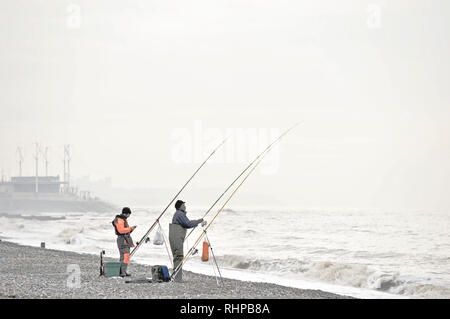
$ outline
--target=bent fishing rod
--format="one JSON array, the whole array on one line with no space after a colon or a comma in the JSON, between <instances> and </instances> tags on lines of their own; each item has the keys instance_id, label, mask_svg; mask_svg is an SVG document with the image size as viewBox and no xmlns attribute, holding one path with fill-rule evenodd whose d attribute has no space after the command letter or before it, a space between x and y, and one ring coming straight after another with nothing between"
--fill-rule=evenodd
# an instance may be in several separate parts
<instances>
[{"instance_id":1,"label":"bent fishing rod","mask_svg":"<svg viewBox=\"0 0 450 319\"><path fill-rule=\"evenodd\" d=\"M248 165L233 181L226 189L210 207L206 212L202 218L203 219L207 216L214 207L221 199L231 188L241 177L256 161L265 153L272 148L273 145L275 144L294 128L300 124L301 123L296 123L296 124L292 126L284 132L276 139L271 143L259 154L252 160ZM197 227L194 227L187 235L185 239L186 240L192 233L195 229Z\"/></svg>"},{"instance_id":2,"label":"bent fishing rod","mask_svg":"<svg viewBox=\"0 0 450 319\"><path fill-rule=\"evenodd\" d=\"M173 202L190 182L201 169L207 162L215 153L226 141L229 137L228 135L211 153L197 169L193 174L186 182L169 203L159 216L151 226L142 238L137 244L135 248L131 251L130 256L131 257L143 243L146 240L153 229L159 222L160 219L164 214Z\"/></svg>"},{"instance_id":3,"label":"bent fishing rod","mask_svg":"<svg viewBox=\"0 0 450 319\"><path fill-rule=\"evenodd\" d=\"M171 280L179 272L183 265L187 260L194 252L196 247L204 236L205 236L209 227L210 227L217 217L235 194L260 163L263 159L271 150L276 141L277 142L291 130L295 127L299 125L299 122L286 131L277 139L266 148L261 155L259 159L256 163L247 174L241 182L230 195L215 215L208 225L204 228L202 232L188 252L183 258L176 268L174 270L171 276ZM248 166L244 171L244 172L248 170ZM216 201L213 206L218 202ZM243 175L241 173L239 176ZM224 195L222 193L221 197ZM232 184L234 184L235 180Z\"/></svg>"}]
</instances>

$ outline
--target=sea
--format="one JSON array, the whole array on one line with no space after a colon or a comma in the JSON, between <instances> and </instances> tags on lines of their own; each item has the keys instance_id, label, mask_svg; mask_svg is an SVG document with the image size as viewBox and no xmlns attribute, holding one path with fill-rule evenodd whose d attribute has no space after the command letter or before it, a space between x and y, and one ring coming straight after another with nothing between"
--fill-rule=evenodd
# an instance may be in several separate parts
<instances>
[{"instance_id":1,"label":"sea","mask_svg":"<svg viewBox=\"0 0 450 319\"><path fill-rule=\"evenodd\" d=\"M285 286L307 289L316 289L361 298L450 298L450 212L378 210L372 209L336 209L318 208L310 209L286 208L230 207L220 213L208 229L207 234L218 269L211 254L208 262L201 262L203 237L199 242L198 252L187 260L184 269L217 277L218 285L221 277L252 281L274 283ZM0 215L0 239L31 246L40 246L43 241L47 248L99 255L104 249L107 257L119 258L115 234L111 222L117 213L73 212L69 213L35 213L28 215ZM150 235L150 241L142 245L131 261L150 265L163 264L172 267L169 247L164 244L158 245L153 244L158 228L167 239L168 229L175 209L169 209L160 220L160 225ZM134 208L128 224L139 226L132 234L134 241L139 241L161 212L161 207ZM199 225L185 241L185 252L193 245L204 230ZM203 207L188 208L187 216L193 220L203 217L207 209ZM205 218L209 223L218 210L212 210Z\"/></svg>"}]
</instances>

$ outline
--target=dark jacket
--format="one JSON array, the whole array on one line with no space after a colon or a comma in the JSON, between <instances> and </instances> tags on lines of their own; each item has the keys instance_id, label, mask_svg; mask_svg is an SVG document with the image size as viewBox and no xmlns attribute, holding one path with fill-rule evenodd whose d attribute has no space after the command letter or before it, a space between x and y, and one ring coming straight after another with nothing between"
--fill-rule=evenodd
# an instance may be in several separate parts
<instances>
[{"instance_id":1,"label":"dark jacket","mask_svg":"<svg viewBox=\"0 0 450 319\"><path fill-rule=\"evenodd\" d=\"M185 228L192 228L197 226L200 222L200 220L189 220L186 215L186 212L181 210L176 210L172 220L172 224L176 224L180 225Z\"/></svg>"}]
</instances>

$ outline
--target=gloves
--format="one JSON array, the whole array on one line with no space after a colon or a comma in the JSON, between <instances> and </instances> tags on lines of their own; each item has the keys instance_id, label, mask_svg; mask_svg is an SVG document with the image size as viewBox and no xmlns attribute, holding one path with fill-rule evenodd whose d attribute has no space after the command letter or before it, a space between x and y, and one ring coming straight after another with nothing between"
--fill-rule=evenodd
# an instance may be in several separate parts
<instances>
[{"instance_id":1,"label":"gloves","mask_svg":"<svg viewBox=\"0 0 450 319\"><path fill-rule=\"evenodd\" d=\"M207 223L206 219L205 221L204 219L201 223L201 226L204 227Z\"/></svg>"}]
</instances>

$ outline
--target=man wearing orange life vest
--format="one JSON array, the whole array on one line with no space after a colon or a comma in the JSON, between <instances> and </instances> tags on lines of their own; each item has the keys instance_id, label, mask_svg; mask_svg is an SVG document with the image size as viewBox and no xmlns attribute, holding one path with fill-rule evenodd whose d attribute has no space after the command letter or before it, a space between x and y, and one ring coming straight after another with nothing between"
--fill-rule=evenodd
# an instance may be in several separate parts
<instances>
[{"instance_id":1,"label":"man wearing orange life vest","mask_svg":"<svg viewBox=\"0 0 450 319\"><path fill-rule=\"evenodd\" d=\"M130 233L138 226L129 227L127 219L131 214L130 208L124 207L121 215L117 215L112 223L115 229L117 237L117 243L120 254L120 260L121 264L120 271L120 277L131 276L127 271L128 266L130 257L130 248L135 246L133 242Z\"/></svg>"}]
</instances>

